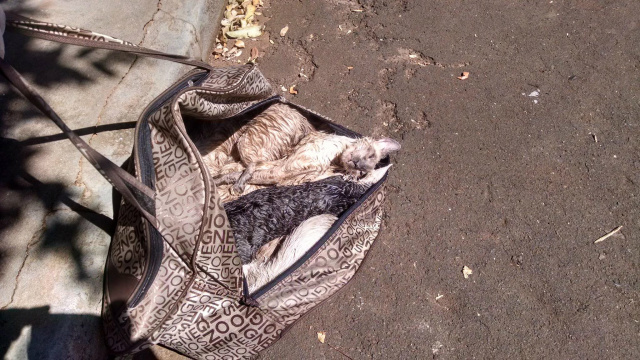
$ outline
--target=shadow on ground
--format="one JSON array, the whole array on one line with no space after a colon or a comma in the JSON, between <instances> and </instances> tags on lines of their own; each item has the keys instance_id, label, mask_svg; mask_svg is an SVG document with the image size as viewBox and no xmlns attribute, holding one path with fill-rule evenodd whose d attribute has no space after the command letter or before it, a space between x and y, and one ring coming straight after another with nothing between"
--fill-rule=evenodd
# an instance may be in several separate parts
<instances>
[{"instance_id":1,"label":"shadow on ground","mask_svg":"<svg viewBox=\"0 0 640 360\"><path fill-rule=\"evenodd\" d=\"M0 311L0 326L2 330L0 334L0 358L7 358L12 357L30 359L39 359L50 358L50 354L55 353L61 359L107 359L107 354L101 331L95 329L101 329L101 320L98 316L86 314L51 314L48 306L33 308L14 308ZM12 349L12 344L21 341L27 341L26 353L22 353L19 349Z\"/></svg>"},{"instance_id":2,"label":"shadow on ground","mask_svg":"<svg viewBox=\"0 0 640 360\"><path fill-rule=\"evenodd\" d=\"M9 137L13 129L30 125L38 126L49 121L1 76L0 88L6 89L0 98L0 154L0 196L3 200L0 204L0 236L20 219L24 217L24 204L35 201L39 202L48 214L64 205L80 216L73 221L61 221L55 217L46 225L38 246L38 250L53 251L67 255L76 264L78 280L87 280L87 275L82 263L83 250L78 244L79 229L83 221L88 221L110 235L114 227L113 220L71 199L73 196L62 182L43 182L28 171L27 164L32 163L44 150L38 145L67 139L63 134L39 136L19 140ZM70 62L64 59L65 48L73 46L54 43L46 43L41 40L34 40L21 35L8 32L4 35L6 46L6 60L11 64L40 92L53 91L63 85L74 84L82 85L95 81L95 78L78 69L91 69L110 77L117 75L112 70L117 64L131 61L132 55L89 49L84 49L76 53L74 61ZM132 122L82 128L76 131L80 136L133 127ZM29 18L35 13L34 9L17 7L11 10ZM7 244L0 243L0 268L6 260L9 252L2 248ZM0 1L0 5L9 7L16 2Z\"/></svg>"},{"instance_id":3,"label":"shadow on ground","mask_svg":"<svg viewBox=\"0 0 640 360\"><path fill-rule=\"evenodd\" d=\"M2 77L0 77L0 226L0 266L2 276L7 276L7 264L16 262L15 256L24 256L33 243L34 255L55 254L64 262L73 264L76 280L95 294L102 292L102 277L91 276L83 260L88 253L83 242L83 230L89 222L111 236L114 229L114 220L79 202L77 194L65 183L40 179L30 170L42 166L65 166L64 158L52 164L43 164L41 160L49 149L44 144L67 140L62 134L27 136L18 136L26 128L47 129L49 121ZM98 359L107 358L100 316L87 314L54 314L49 306L21 308L22 303L15 302L12 294L11 301L0 310L0 358L26 358L30 359L59 358ZM86 85L103 77L113 77L117 75L112 69L123 63L130 63L134 56L92 49L76 50L70 45L50 43L7 32L4 37L6 48L6 59L45 97L69 85ZM7 236L24 222L42 222L41 227L27 243L19 243ZM132 127L133 123L120 123L77 129L78 135L86 135ZM12 7L12 11L28 17L36 17L34 9ZM74 216L48 216L61 209L70 210ZM2 286L2 293L15 293L18 283L16 278L16 288ZM11 8L15 1L0 1L0 7ZM41 215L33 216L28 210L41 209L37 214L46 214L43 219ZM35 299L36 303L49 303L48 299ZM73 54L73 60L69 62L69 54ZM42 281L57 281L54 279L42 279ZM92 124L96 119L86 119ZM35 287L39 284L23 284Z\"/></svg>"}]
</instances>

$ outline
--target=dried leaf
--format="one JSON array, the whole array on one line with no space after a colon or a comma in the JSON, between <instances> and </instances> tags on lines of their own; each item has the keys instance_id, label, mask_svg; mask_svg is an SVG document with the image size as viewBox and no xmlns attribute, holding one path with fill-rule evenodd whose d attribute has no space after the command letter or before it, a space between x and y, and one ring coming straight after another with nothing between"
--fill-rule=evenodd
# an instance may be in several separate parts
<instances>
[{"instance_id":1,"label":"dried leaf","mask_svg":"<svg viewBox=\"0 0 640 360\"><path fill-rule=\"evenodd\" d=\"M459 75L457 78L461 80L466 80L469 76L469 72L463 72L460 77Z\"/></svg>"},{"instance_id":2,"label":"dried leaf","mask_svg":"<svg viewBox=\"0 0 640 360\"><path fill-rule=\"evenodd\" d=\"M245 43L241 40L237 40L234 44L235 47L239 48L243 48L245 47Z\"/></svg>"},{"instance_id":3,"label":"dried leaf","mask_svg":"<svg viewBox=\"0 0 640 360\"><path fill-rule=\"evenodd\" d=\"M274 44L274 41L270 39L270 41L269 39L270 44Z\"/></svg>"},{"instance_id":4,"label":"dried leaf","mask_svg":"<svg viewBox=\"0 0 640 360\"><path fill-rule=\"evenodd\" d=\"M351 70L355 67L351 66L348 66L347 69L349 70Z\"/></svg>"},{"instance_id":5,"label":"dried leaf","mask_svg":"<svg viewBox=\"0 0 640 360\"><path fill-rule=\"evenodd\" d=\"M290 95L291 94L297 95L298 93L299 92L295 89L295 85L294 85L290 87L288 91L289 91Z\"/></svg>"},{"instance_id":6,"label":"dried leaf","mask_svg":"<svg viewBox=\"0 0 640 360\"><path fill-rule=\"evenodd\" d=\"M462 272L465 279L468 279L471 274L473 274L473 270L466 266L464 266Z\"/></svg>"},{"instance_id":7,"label":"dried leaf","mask_svg":"<svg viewBox=\"0 0 640 360\"><path fill-rule=\"evenodd\" d=\"M251 59L255 59L259 56L259 52L257 48L253 47L251 50Z\"/></svg>"},{"instance_id":8,"label":"dried leaf","mask_svg":"<svg viewBox=\"0 0 640 360\"><path fill-rule=\"evenodd\" d=\"M365 10L361 9L353 9L350 11L355 12L362 12Z\"/></svg>"},{"instance_id":9,"label":"dried leaf","mask_svg":"<svg viewBox=\"0 0 640 360\"><path fill-rule=\"evenodd\" d=\"M321 332L317 332L317 335L318 339L321 343L325 343L326 332L322 331Z\"/></svg>"},{"instance_id":10,"label":"dried leaf","mask_svg":"<svg viewBox=\"0 0 640 360\"><path fill-rule=\"evenodd\" d=\"M261 27L262 26L254 25L256 26L251 26L237 30L233 31L228 31L226 34L227 37L239 39L247 38L251 38L260 36L262 34Z\"/></svg>"},{"instance_id":11,"label":"dried leaf","mask_svg":"<svg viewBox=\"0 0 640 360\"><path fill-rule=\"evenodd\" d=\"M280 32L280 36L283 37L285 36L289 29L288 25L283 28L282 28Z\"/></svg>"},{"instance_id":12,"label":"dried leaf","mask_svg":"<svg viewBox=\"0 0 640 360\"><path fill-rule=\"evenodd\" d=\"M285 91L286 93L287 89L285 86L281 85L281 89L284 93Z\"/></svg>"},{"instance_id":13,"label":"dried leaf","mask_svg":"<svg viewBox=\"0 0 640 360\"><path fill-rule=\"evenodd\" d=\"M250 19L254 16L256 8L254 5L248 5L246 11L244 18L245 20L250 21Z\"/></svg>"}]
</instances>

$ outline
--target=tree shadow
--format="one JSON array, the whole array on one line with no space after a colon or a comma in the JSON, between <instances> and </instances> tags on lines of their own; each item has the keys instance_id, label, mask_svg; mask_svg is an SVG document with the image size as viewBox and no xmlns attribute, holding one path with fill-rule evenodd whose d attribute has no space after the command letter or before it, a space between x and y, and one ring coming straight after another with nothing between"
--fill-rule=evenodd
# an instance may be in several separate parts
<instances>
[{"instance_id":1,"label":"tree shadow","mask_svg":"<svg viewBox=\"0 0 640 360\"><path fill-rule=\"evenodd\" d=\"M75 265L78 280L86 281L100 292L102 284L98 279L90 276L82 261L87 251L79 240L83 237L82 231L89 222L111 236L114 230L114 220L74 200L69 184L58 182L44 182L29 173L27 164L32 163L47 150L40 144L67 139L64 135L58 134L17 139L11 138L18 128L51 122L8 83L5 78L0 76L0 200L0 268L5 266L13 252L4 237L20 222L42 221L42 218L30 218L26 212L27 204L32 210L35 204L49 214L66 207L79 216L66 217L52 216L43 231L36 251L60 253ZM115 69L120 65L133 62L135 55L95 49L80 49L75 46L37 40L7 31L4 36L6 51L5 59L11 64L46 98L47 94L69 85L86 86L102 78L117 76ZM79 136L133 127L133 122L84 127L78 131ZM0 5L24 16L37 18L37 9L22 7L19 1L0 1ZM66 166L65 159L60 159L53 163L38 166ZM94 124L98 119L86 119L89 123ZM26 247L27 243L18 245Z\"/></svg>"},{"instance_id":2,"label":"tree shadow","mask_svg":"<svg viewBox=\"0 0 640 360\"><path fill-rule=\"evenodd\" d=\"M24 356L28 359L105 359L109 358L102 331L101 318L95 315L87 314L51 314L49 306L32 308L14 308L0 311L0 358L6 359L12 345L19 349L12 349L13 355ZM26 355L23 351L25 346L26 343Z\"/></svg>"}]
</instances>

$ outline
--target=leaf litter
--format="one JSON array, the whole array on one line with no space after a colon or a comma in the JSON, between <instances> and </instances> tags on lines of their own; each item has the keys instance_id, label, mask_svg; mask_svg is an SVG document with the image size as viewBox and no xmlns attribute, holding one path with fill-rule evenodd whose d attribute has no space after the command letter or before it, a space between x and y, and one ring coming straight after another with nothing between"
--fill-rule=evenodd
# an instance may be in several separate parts
<instances>
[{"instance_id":1,"label":"leaf litter","mask_svg":"<svg viewBox=\"0 0 640 360\"><path fill-rule=\"evenodd\" d=\"M261 36L263 32L263 27L255 17L262 14L258 11L263 7L263 0L227 0L219 34L216 40L216 45L213 51L214 59L233 60L233 61L243 53L237 49L241 49L246 46L245 42L239 39L251 39ZM256 56L252 56L248 61L255 61Z\"/></svg>"},{"instance_id":2,"label":"leaf litter","mask_svg":"<svg viewBox=\"0 0 640 360\"><path fill-rule=\"evenodd\" d=\"M464 266L462 270L463 275L465 279L468 279L473 273L472 269L466 266Z\"/></svg>"}]
</instances>

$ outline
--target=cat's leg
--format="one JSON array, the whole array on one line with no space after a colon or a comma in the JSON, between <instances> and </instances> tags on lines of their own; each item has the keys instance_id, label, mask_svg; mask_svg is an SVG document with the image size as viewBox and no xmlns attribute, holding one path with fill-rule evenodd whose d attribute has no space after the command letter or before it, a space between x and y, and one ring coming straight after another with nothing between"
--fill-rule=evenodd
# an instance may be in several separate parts
<instances>
[{"instance_id":1,"label":"cat's leg","mask_svg":"<svg viewBox=\"0 0 640 360\"><path fill-rule=\"evenodd\" d=\"M251 179L256 169L256 163L250 163L242 173L235 183L231 189L231 193L235 195L239 195L243 193L248 180Z\"/></svg>"},{"instance_id":2,"label":"cat's leg","mask_svg":"<svg viewBox=\"0 0 640 360\"><path fill-rule=\"evenodd\" d=\"M239 172L234 172L221 175L212 179L215 186L230 184L234 184L240 177L243 173L244 172L237 171Z\"/></svg>"},{"instance_id":3,"label":"cat's leg","mask_svg":"<svg viewBox=\"0 0 640 360\"><path fill-rule=\"evenodd\" d=\"M248 184L255 185L297 185L306 182L316 181L318 177L322 175L322 172L317 169L312 169L292 171L286 171L281 168L273 168L275 169L261 170L256 170L247 182Z\"/></svg>"},{"instance_id":4,"label":"cat's leg","mask_svg":"<svg viewBox=\"0 0 640 360\"><path fill-rule=\"evenodd\" d=\"M257 185L252 180L256 171L265 172L270 172L275 174L275 179L277 180L279 174L282 173L283 160L274 160L276 161L254 162L248 164L246 168L237 179L231 190L232 193L237 195L243 193L247 183ZM229 180L236 177L238 173L235 173L229 177L225 180ZM270 182L266 185L277 184L277 182Z\"/></svg>"}]
</instances>

